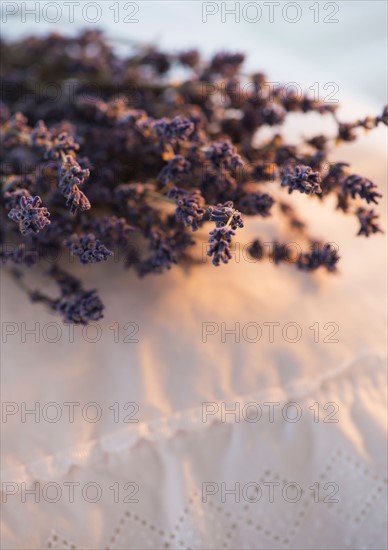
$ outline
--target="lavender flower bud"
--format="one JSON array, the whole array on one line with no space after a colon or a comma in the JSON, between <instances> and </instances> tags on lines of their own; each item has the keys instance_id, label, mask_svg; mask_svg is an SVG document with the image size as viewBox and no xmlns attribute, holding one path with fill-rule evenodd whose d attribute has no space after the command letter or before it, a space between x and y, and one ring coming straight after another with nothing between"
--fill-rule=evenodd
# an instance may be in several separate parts
<instances>
[{"instance_id":1,"label":"lavender flower bud","mask_svg":"<svg viewBox=\"0 0 388 550\"><path fill-rule=\"evenodd\" d=\"M30 192L25 188L21 188L13 191L5 191L3 195L5 208L9 210L16 208L20 205L20 199L23 197L27 197L31 196Z\"/></svg>"},{"instance_id":2,"label":"lavender flower bud","mask_svg":"<svg viewBox=\"0 0 388 550\"><path fill-rule=\"evenodd\" d=\"M208 212L210 220L215 222L216 228L210 232L209 243L211 245L208 251L208 255L213 257L212 263L216 266L220 266L220 262L227 264L231 257L230 245L236 229L245 226L240 213L240 212L234 209L232 202L229 201L224 204L219 204L215 207L209 207Z\"/></svg>"},{"instance_id":3,"label":"lavender flower bud","mask_svg":"<svg viewBox=\"0 0 388 550\"><path fill-rule=\"evenodd\" d=\"M27 123L28 123L28 119L22 114L23 113L17 112L10 118L9 123L11 129L16 130L20 132L28 132L29 130Z\"/></svg>"},{"instance_id":4,"label":"lavender flower bud","mask_svg":"<svg viewBox=\"0 0 388 550\"><path fill-rule=\"evenodd\" d=\"M95 223L94 226L99 236L108 246L123 245L127 244L130 233L134 231L134 228L128 224L125 218L118 218L114 215L109 217L105 217Z\"/></svg>"},{"instance_id":5,"label":"lavender flower bud","mask_svg":"<svg viewBox=\"0 0 388 550\"><path fill-rule=\"evenodd\" d=\"M383 124L388 126L388 103L384 108L381 116L379 118L378 116L378 121L382 122Z\"/></svg>"},{"instance_id":6,"label":"lavender flower bud","mask_svg":"<svg viewBox=\"0 0 388 550\"><path fill-rule=\"evenodd\" d=\"M205 202L199 190L196 189L191 192L173 187L167 194L168 197L174 199L176 202L177 207L175 213L177 221L182 221L187 226L191 226L193 231L197 231L200 226L204 216L205 212L204 208Z\"/></svg>"},{"instance_id":7,"label":"lavender flower bud","mask_svg":"<svg viewBox=\"0 0 388 550\"><path fill-rule=\"evenodd\" d=\"M154 255L150 258L149 263L152 271L160 272L166 269L171 269L172 264L177 264L177 259L173 244L163 230L155 229L150 231L150 248L154 251Z\"/></svg>"},{"instance_id":8,"label":"lavender flower bud","mask_svg":"<svg viewBox=\"0 0 388 550\"><path fill-rule=\"evenodd\" d=\"M186 140L193 133L194 129L194 125L191 121L186 118L182 116L177 116L172 120L165 118L158 119L152 122L151 128L157 138L164 139L168 141L177 140Z\"/></svg>"},{"instance_id":9,"label":"lavender flower bud","mask_svg":"<svg viewBox=\"0 0 388 550\"><path fill-rule=\"evenodd\" d=\"M343 123L339 123L338 130L337 140L339 141L343 141L350 142L354 141L357 139L357 135L355 131L356 126L353 124Z\"/></svg>"},{"instance_id":10,"label":"lavender flower bud","mask_svg":"<svg viewBox=\"0 0 388 550\"><path fill-rule=\"evenodd\" d=\"M371 234L379 232L383 233L383 231L377 222L379 216L375 213L373 209L358 208L356 214L360 223L360 227L359 231L356 235L363 235L367 237Z\"/></svg>"},{"instance_id":11,"label":"lavender flower bud","mask_svg":"<svg viewBox=\"0 0 388 550\"><path fill-rule=\"evenodd\" d=\"M278 242L274 242L273 245L272 250L270 255L271 255L272 260L276 265L282 262L284 262L288 263L290 260L289 254L290 254L287 244L280 243Z\"/></svg>"},{"instance_id":12,"label":"lavender flower bud","mask_svg":"<svg viewBox=\"0 0 388 550\"><path fill-rule=\"evenodd\" d=\"M78 188L89 178L90 172L87 168L83 170L79 164L69 155L68 155L59 170L59 181L58 188L67 200L65 205L70 206L70 213L75 214L78 209L82 211L90 209L91 206L89 201L82 191Z\"/></svg>"},{"instance_id":13,"label":"lavender flower bud","mask_svg":"<svg viewBox=\"0 0 388 550\"><path fill-rule=\"evenodd\" d=\"M328 172L324 177L322 181L322 188L323 196L331 192L335 189L342 187L342 183L345 177L345 168L349 166L347 163L339 162L330 165Z\"/></svg>"},{"instance_id":14,"label":"lavender flower bud","mask_svg":"<svg viewBox=\"0 0 388 550\"><path fill-rule=\"evenodd\" d=\"M218 229L224 226L230 226L234 230L238 228L242 228L244 225L240 212L234 209L232 201L229 201L221 205L220 203L215 207L209 207L208 212L210 221L214 221Z\"/></svg>"},{"instance_id":15,"label":"lavender flower bud","mask_svg":"<svg viewBox=\"0 0 388 550\"><path fill-rule=\"evenodd\" d=\"M215 167L220 168L222 167L226 169L236 170L238 167L243 165L243 162L235 147L231 143L229 140L218 140L208 147L205 151L205 159L210 161Z\"/></svg>"},{"instance_id":16,"label":"lavender flower bud","mask_svg":"<svg viewBox=\"0 0 388 550\"><path fill-rule=\"evenodd\" d=\"M85 291L80 289L77 293L71 296L63 296L55 301L52 308L58 313L61 314L65 323L72 323L78 325L86 325L90 322L100 320L103 316L104 306L98 296L96 290Z\"/></svg>"},{"instance_id":17,"label":"lavender flower bud","mask_svg":"<svg viewBox=\"0 0 388 550\"><path fill-rule=\"evenodd\" d=\"M107 260L113 253L109 250L92 234L87 234L89 235L79 237L79 236L73 233L72 237L63 243L69 248L72 255L79 257L82 264L99 263Z\"/></svg>"},{"instance_id":18,"label":"lavender flower bud","mask_svg":"<svg viewBox=\"0 0 388 550\"><path fill-rule=\"evenodd\" d=\"M319 194L323 191L320 186L321 180L319 172L314 172L311 167L303 165L294 165L288 162L283 169L281 175L281 186L288 187L288 191L290 194L295 190L297 190L308 195L315 194Z\"/></svg>"},{"instance_id":19,"label":"lavender flower bud","mask_svg":"<svg viewBox=\"0 0 388 550\"><path fill-rule=\"evenodd\" d=\"M155 68L156 72L160 74L166 73L170 68L170 61L168 55L161 52L156 51L151 51L146 54L141 61L143 65L150 65Z\"/></svg>"},{"instance_id":20,"label":"lavender flower bud","mask_svg":"<svg viewBox=\"0 0 388 550\"><path fill-rule=\"evenodd\" d=\"M235 73L239 67L244 61L245 55L241 53L219 52L212 59L210 65L210 71L212 71L224 75L231 75Z\"/></svg>"},{"instance_id":21,"label":"lavender flower bud","mask_svg":"<svg viewBox=\"0 0 388 550\"><path fill-rule=\"evenodd\" d=\"M260 240L256 238L256 240L252 242L250 246L248 248L248 252L250 256L254 259L259 260L261 260L263 256L264 248Z\"/></svg>"},{"instance_id":22,"label":"lavender flower bud","mask_svg":"<svg viewBox=\"0 0 388 550\"><path fill-rule=\"evenodd\" d=\"M196 67L199 63L200 59L200 55L198 51L198 50L193 49L186 51L182 52L178 55L178 59L181 64L189 67L192 68Z\"/></svg>"},{"instance_id":23,"label":"lavender flower bud","mask_svg":"<svg viewBox=\"0 0 388 550\"><path fill-rule=\"evenodd\" d=\"M304 253L298 258L297 265L298 269L305 271L314 271L320 267L325 267L327 271L332 272L337 271L337 264L340 258L336 249L332 245L328 243L323 246L319 243L314 243L312 252Z\"/></svg>"},{"instance_id":24,"label":"lavender flower bud","mask_svg":"<svg viewBox=\"0 0 388 550\"><path fill-rule=\"evenodd\" d=\"M45 158L55 160L61 158L62 154L67 155L71 153L75 153L79 149L79 145L75 142L73 137L66 132L62 132L49 144L45 154Z\"/></svg>"},{"instance_id":25,"label":"lavender flower bud","mask_svg":"<svg viewBox=\"0 0 388 550\"><path fill-rule=\"evenodd\" d=\"M244 214L251 215L259 215L263 217L267 217L270 216L270 211L273 204L275 200L267 193L256 192L244 194L237 202L238 209Z\"/></svg>"},{"instance_id":26,"label":"lavender flower bud","mask_svg":"<svg viewBox=\"0 0 388 550\"><path fill-rule=\"evenodd\" d=\"M51 135L46 126L43 120L39 120L36 124L30 135L31 143L34 146L40 148L48 149L50 146Z\"/></svg>"},{"instance_id":27,"label":"lavender flower bud","mask_svg":"<svg viewBox=\"0 0 388 550\"><path fill-rule=\"evenodd\" d=\"M353 199L357 196L361 198L365 199L368 204L372 202L376 204L378 203L377 198L381 198L383 196L376 191L377 187L373 182L368 179L354 174L349 176L344 180L343 185L343 189L345 194L349 193Z\"/></svg>"},{"instance_id":28,"label":"lavender flower bud","mask_svg":"<svg viewBox=\"0 0 388 550\"><path fill-rule=\"evenodd\" d=\"M33 233L37 233L47 225L51 223L49 219L50 214L46 208L40 206L42 203L40 196L31 197L33 196L22 196L18 206L14 208L9 212L8 217L19 224L19 230L23 236Z\"/></svg>"},{"instance_id":29,"label":"lavender flower bud","mask_svg":"<svg viewBox=\"0 0 388 550\"><path fill-rule=\"evenodd\" d=\"M213 257L212 260L213 265L218 266L222 263L227 264L232 256L230 249L232 241L232 236L236 235L233 229L225 227L217 227L210 232L209 242L210 247L207 253L208 256Z\"/></svg>"},{"instance_id":30,"label":"lavender flower bud","mask_svg":"<svg viewBox=\"0 0 388 550\"><path fill-rule=\"evenodd\" d=\"M71 275L54 264L47 273L56 283L59 287L63 296L68 296L76 293L82 289L81 283L79 279Z\"/></svg>"},{"instance_id":31,"label":"lavender flower bud","mask_svg":"<svg viewBox=\"0 0 388 550\"><path fill-rule=\"evenodd\" d=\"M284 109L279 106L275 104L276 105L267 106L263 107L260 111L260 124L262 124L270 126L279 125L283 123L285 119L286 113Z\"/></svg>"},{"instance_id":32,"label":"lavender flower bud","mask_svg":"<svg viewBox=\"0 0 388 550\"><path fill-rule=\"evenodd\" d=\"M192 164L181 155L177 155L170 160L169 160L166 166L162 169L157 178L162 185L166 185L170 182L176 183L180 180L182 175L187 175L189 172Z\"/></svg>"}]
</instances>

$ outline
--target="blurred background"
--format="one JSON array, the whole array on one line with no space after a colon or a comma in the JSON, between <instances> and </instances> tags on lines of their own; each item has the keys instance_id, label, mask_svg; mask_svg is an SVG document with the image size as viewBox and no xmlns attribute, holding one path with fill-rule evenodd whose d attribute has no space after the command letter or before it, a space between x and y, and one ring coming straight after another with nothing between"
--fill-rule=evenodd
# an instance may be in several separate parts
<instances>
[{"instance_id":1,"label":"blurred background","mask_svg":"<svg viewBox=\"0 0 388 550\"><path fill-rule=\"evenodd\" d=\"M112 40L123 48L128 40L152 43L166 49L198 48L207 55L225 49L248 52L247 68L266 72L271 82L296 82L305 90L319 83L319 93L324 97L330 94L345 105L349 98L379 109L387 100L387 17L388 3L384 0L339 0L335 2L315 2L311 0L266 2L258 1L215 2L160 0L139 0L135 2L98 1L94 2L54 2L50 1L2 2L2 33L4 38L14 38L32 34L44 34L49 31L75 33L80 29L100 28L104 30ZM323 89L327 83L335 84Z\"/></svg>"}]
</instances>

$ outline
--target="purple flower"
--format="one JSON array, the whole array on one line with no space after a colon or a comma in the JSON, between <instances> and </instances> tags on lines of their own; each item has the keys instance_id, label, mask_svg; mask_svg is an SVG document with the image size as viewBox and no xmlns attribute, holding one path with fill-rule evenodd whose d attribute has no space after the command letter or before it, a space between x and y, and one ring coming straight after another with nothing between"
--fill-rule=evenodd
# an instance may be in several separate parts
<instances>
[{"instance_id":1,"label":"purple flower","mask_svg":"<svg viewBox=\"0 0 388 550\"><path fill-rule=\"evenodd\" d=\"M216 227L210 233L209 241L210 247L207 254L211 257L213 257L212 262L215 266L219 266L221 262L226 264L231 258L231 254L230 247L232 242L232 238L235 234L235 230L244 226L244 224L240 212L234 209L233 203L229 201L224 204L219 204L215 207L208 207L209 220L215 222Z\"/></svg>"},{"instance_id":2,"label":"purple flower","mask_svg":"<svg viewBox=\"0 0 388 550\"><path fill-rule=\"evenodd\" d=\"M209 146L205 151L205 159L209 161L217 168L222 168L234 170L243 165L243 162L235 147L231 143L229 140L218 140Z\"/></svg>"},{"instance_id":3,"label":"purple flower","mask_svg":"<svg viewBox=\"0 0 388 550\"><path fill-rule=\"evenodd\" d=\"M279 106L275 104L276 105L267 105L260 110L260 124L268 125L270 126L279 125L283 123L285 119L286 114L284 109Z\"/></svg>"},{"instance_id":4,"label":"purple flower","mask_svg":"<svg viewBox=\"0 0 388 550\"><path fill-rule=\"evenodd\" d=\"M65 271L60 269L55 263L46 274L54 280L59 287L63 296L68 296L77 293L82 289L81 281L77 278L71 275Z\"/></svg>"},{"instance_id":5,"label":"purple flower","mask_svg":"<svg viewBox=\"0 0 388 550\"><path fill-rule=\"evenodd\" d=\"M343 182L343 189L345 194L350 194L353 199L357 196L361 198L365 199L368 204L372 202L376 204L378 203L377 199L383 196L376 191L377 187L373 182L366 178L354 174L347 177Z\"/></svg>"},{"instance_id":6,"label":"purple flower","mask_svg":"<svg viewBox=\"0 0 388 550\"><path fill-rule=\"evenodd\" d=\"M270 216L270 211L273 204L275 200L267 193L256 192L244 194L237 202L238 209L244 214L251 215L259 215L263 217L267 217Z\"/></svg>"},{"instance_id":7,"label":"purple flower","mask_svg":"<svg viewBox=\"0 0 388 550\"><path fill-rule=\"evenodd\" d=\"M185 225L191 226L193 231L196 231L200 226L204 216L205 212L204 208L205 202L199 190L196 189L191 192L173 187L167 194L168 197L175 200L177 207L175 213L177 221L182 221Z\"/></svg>"},{"instance_id":8,"label":"purple flower","mask_svg":"<svg viewBox=\"0 0 388 550\"><path fill-rule=\"evenodd\" d=\"M41 207L42 202L39 196L31 197L33 196L22 196L19 201L19 205L14 208L9 212L8 217L19 224L19 230L23 236L33 233L37 233L47 225L51 223L49 219L50 214L46 207Z\"/></svg>"},{"instance_id":9,"label":"purple flower","mask_svg":"<svg viewBox=\"0 0 388 550\"><path fill-rule=\"evenodd\" d=\"M221 228L225 226L230 226L232 230L243 227L244 225L240 212L233 208L233 203L229 201L223 204L219 203L216 207L209 207L208 212L210 221L214 221L216 225L216 228Z\"/></svg>"},{"instance_id":10,"label":"purple flower","mask_svg":"<svg viewBox=\"0 0 388 550\"><path fill-rule=\"evenodd\" d=\"M304 253L298 258L297 265L298 268L303 271L314 271L320 267L325 267L327 271L332 272L336 271L338 262L340 258L336 249L329 243L323 245L320 243L314 243L312 252Z\"/></svg>"},{"instance_id":11,"label":"purple flower","mask_svg":"<svg viewBox=\"0 0 388 550\"><path fill-rule=\"evenodd\" d=\"M259 260L261 260L263 256L264 248L260 240L259 239L255 239L250 245L248 248L248 252L250 256L254 259Z\"/></svg>"},{"instance_id":12,"label":"purple flower","mask_svg":"<svg viewBox=\"0 0 388 550\"><path fill-rule=\"evenodd\" d=\"M68 155L59 170L59 181L58 188L67 200L65 205L70 206L70 213L75 214L79 208L79 210L84 211L90 209L91 206L89 201L86 196L79 188L89 177L90 173L89 169L82 169L72 156Z\"/></svg>"},{"instance_id":13,"label":"purple flower","mask_svg":"<svg viewBox=\"0 0 388 550\"><path fill-rule=\"evenodd\" d=\"M381 116L379 118L378 116L378 121L379 121L388 126L388 104L386 105L385 105Z\"/></svg>"},{"instance_id":14,"label":"purple flower","mask_svg":"<svg viewBox=\"0 0 388 550\"><path fill-rule=\"evenodd\" d=\"M20 199L23 197L27 197L31 196L30 192L24 188L20 188L13 191L5 191L3 195L4 199L4 205L6 209L10 210L16 208L20 205Z\"/></svg>"},{"instance_id":15,"label":"purple flower","mask_svg":"<svg viewBox=\"0 0 388 550\"><path fill-rule=\"evenodd\" d=\"M274 242L271 254L271 257L273 261L276 265L282 262L290 262L289 250L287 244L280 243L278 242Z\"/></svg>"},{"instance_id":16,"label":"purple flower","mask_svg":"<svg viewBox=\"0 0 388 550\"><path fill-rule=\"evenodd\" d=\"M71 238L65 241L64 244L69 248L72 255L80 258L81 263L86 264L103 262L107 260L113 253L109 250L92 234L79 237L77 234L73 234Z\"/></svg>"},{"instance_id":17,"label":"purple flower","mask_svg":"<svg viewBox=\"0 0 388 550\"><path fill-rule=\"evenodd\" d=\"M245 55L241 53L219 52L212 59L210 63L210 71L216 72L225 75L233 75L244 61Z\"/></svg>"},{"instance_id":18,"label":"purple flower","mask_svg":"<svg viewBox=\"0 0 388 550\"><path fill-rule=\"evenodd\" d=\"M73 137L66 132L62 132L49 144L45 154L45 158L54 160L58 159L63 155L67 155L76 152L79 148L79 144L75 142Z\"/></svg>"},{"instance_id":19,"label":"purple flower","mask_svg":"<svg viewBox=\"0 0 388 550\"><path fill-rule=\"evenodd\" d=\"M169 238L163 230L159 229L154 229L150 231L150 249L154 251L153 256L143 264L141 274L143 275L151 271L160 272L166 269L171 269L172 265L177 263L177 258L173 240Z\"/></svg>"},{"instance_id":20,"label":"purple flower","mask_svg":"<svg viewBox=\"0 0 388 550\"><path fill-rule=\"evenodd\" d=\"M166 118L157 119L152 122L151 127L152 130L159 139L164 139L168 141L179 140L187 140L189 136L193 133L194 129L194 124L188 119L182 116L177 116L171 120Z\"/></svg>"},{"instance_id":21,"label":"purple flower","mask_svg":"<svg viewBox=\"0 0 388 550\"><path fill-rule=\"evenodd\" d=\"M63 321L66 323L72 323L78 325L86 325L90 322L100 320L103 316L104 306L97 294L96 290L92 290L86 291L80 288L74 295L61 297L54 302L52 307L54 311L62 315Z\"/></svg>"},{"instance_id":22,"label":"purple flower","mask_svg":"<svg viewBox=\"0 0 388 550\"><path fill-rule=\"evenodd\" d=\"M28 119L22 113L18 112L17 112L10 118L9 122L10 128L11 128L20 132L27 132L28 130L28 125L27 127Z\"/></svg>"},{"instance_id":23,"label":"purple flower","mask_svg":"<svg viewBox=\"0 0 388 550\"><path fill-rule=\"evenodd\" d=\"M298 155L296 147L287 145L282 146L280 140L279 146L275 150L275 162L280 168L283 164L287 166L287 161L291 161L296 162L298 161Z\"/></svg>"},{"instance_id":24,"label":"purple flower","mask_svg":"<svg viewBox=\"0 0 388 550\"><path fill-rule=\"evenodd\" d=\"M281 186L288 187L288 191L290 194L295 190L297 190L308 195L315 194L319 194L323 191L320 186L321 180L319 172L314 172L311 167L303 165L294 165L288 162L282 170L281 179Z\"/></svg>"},{"instance_id":25,"label":"purple flower","mask_svg":"<svg viewBox=\"0 0 388 550\"><path fill-rule=\"evenodd\" d=\"M199 63L200 59L200 55L198 51L199 50L191 49L193 50L189 50L182 52L178 55L178 59L181 64L189 67L192 68L196 67Z\"/></svg>"},{"instance_id":26,"label":"purple flower","mask_svg":"<svg viewBox=\"0 0 388 550\"><path fill-rule=\"evenodd\" d=\"M357 139L357 135L355 131L356 125L351 123L339 123L338 128L338 132L337 139L338 141L342 141L351 142L356 140Z\"/></svg>"},{"instance_id":27,"label":"purple flower","mask_svg":"<svg viewBox=\"0 0 388 550\"><path fill-rule=\"evenodd\" d=\"M114 215L109 217L105 217L95 222L94 227L100 237L108 246L123 245L127 244L129 235L134 231L134 228L128 224L125 218L118 218Z\"/></svg>"},{"instance_id":28,"label":"purple flower","mask_svg":"<svg viewBox=\"0 0 388 550\"><path fill-rule=\"evenodd\" d=\"M187 175L189 172L191 167L191 163L184 158L184 157L180 155L176 155L166 164L159 174L157 179L162 185L166 185L170 182L176 183L181 180L182 175Z\"/></svg>"},{"instance_id":29,"label":"purple flower","mask_svg":"<svg viewBox=\"0 0 388 550\"><path fill-rule=\"evenodd\" d=\"M43 120L39 120L36 124L30 135L31 143L35 147L48 149L50 146L51 135L45 124Z\"/></svg>"},{"instance_id":30,"label":"purple flower","mask_svg":"<svg viewBox=\"0 0 388 550\"><path fill-rule=\"evenodd\" d=\"M346 175L345 170L349 165L348 163L340 162L338 163L330 164L327 174L323 177L322 182L322 194L325 195L331 192L335 189L338 189L342 187L342 183Z\"/></svg>"},{"instance_id":31,"label":"purple flower","mask_svg":"<svg viewBox=\"0 0 388 550\"><path fill-rule=\"evenodd\" d=\"M232 237L235 235L235 231L233 229L225 227L217 227L210 232L209 242L210 247L207 253L209 257L213 257L212 260L213 265L218 266L222 263L227 264L232 256L230 249L232 241Z\"/></svg>"},{"instance_id":32,"label":"purple flower","mask_svg":"<svg viewBox=\"0 0 388 550\"><path fill-rule=\"evenodd\" d=\"M160 74L165 74L170 68L170 61L168 55L158 51L154 50L149 52L145 55L141 61L142 64L149 65L155 68L156 72Z\"/></svg>"},{"instance_id":33,"label":"purple flower","mask_svg":"<svg viewBox=\"0 0 388 550\"><path fill-rule=\"evenodd\" d=\"M327 148L326 147L328 140L325 135L318 135L314 137L308 140L307 139L307 143L313 147L318 150L323 151Z\"/></svg>"},{"instance_id":34,"label":"purple flower","mask_svg":"<svg viewBox=\"0 0 388 550\"><path fill-rule=\"evenodd\" d=\"M363 235L367 237L371 234L379 232L383 232L377 222L379 216L375 213L373 209L358 208L356 214L360 223L360 227L359 231L356 235Z\"/></svg>"}]
</instances>

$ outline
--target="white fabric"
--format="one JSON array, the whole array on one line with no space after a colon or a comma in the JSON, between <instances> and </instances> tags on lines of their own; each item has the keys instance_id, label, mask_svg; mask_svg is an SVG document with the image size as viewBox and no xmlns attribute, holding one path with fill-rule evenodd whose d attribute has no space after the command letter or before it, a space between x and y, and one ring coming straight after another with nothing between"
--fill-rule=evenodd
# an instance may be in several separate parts
<instances>
[{"instance_id":1,"label":"white fabric","mask_svg":"<svg viewBox=\"0 0 388 550\"><path fill-rule=\"evenodd\" d=\"M182 548L376 548L386 549L386 500L385 455L381 452L385 429L385 381L384 364L375 357L367 357L344 367L300 394L296 392L288 394L278 388L239 399L240 404L278 402L281 409L287 401L297 402L303 412L301 420L295 423L285 422L279 413L272 424L265 417L257 422L221 422L219 416L215 422L202 423L200 411L191 411L182 418L171 418L119 432L109 441L102 440L74 449L62 475L50 471L50 466L39 472L32 467L29 472L29 488L33 487L32 480L39 480L39 504L29 495L23 504L21 495L9 496L3 510L7 548L42 548L42 534L48 533L44 548L123 548L127 549ZM310 408L316 403L335 403L339 405L338 423L315 422ZM101 500L93 504L84 501L80 491L91 483L97 483L101 491ZM282 498L285 483L295 483L304 492L295 503L284 500L297 498L292 489ZM50 479L59 485L62 495L58 503L47 502L57 494L45 490ZM260 485L262 492L259 502L248 502L257 495L245 492L245 486ZM123 503L124 498L131 495L133 486L125 487L128 482L136 483L138 503ZM223 495L222 484L229 490L236 490L236 483L240 483L240 501L232 494ZM312 486L318 482L321 488L321 502L315 502ZM76 484L74 502L69 503L68 482ZM114 502L113 483L120 485L119 502ZM208 493L217 492L206 498L203 483L212 483ZM325 502L335 489L339 490L332 498L338 499L338 503ZM276 483L271 504L268 483ZM92 489L86 498L94 499ZM323 491L324 483L331 484Z\"/></svg>"}]
</instances>

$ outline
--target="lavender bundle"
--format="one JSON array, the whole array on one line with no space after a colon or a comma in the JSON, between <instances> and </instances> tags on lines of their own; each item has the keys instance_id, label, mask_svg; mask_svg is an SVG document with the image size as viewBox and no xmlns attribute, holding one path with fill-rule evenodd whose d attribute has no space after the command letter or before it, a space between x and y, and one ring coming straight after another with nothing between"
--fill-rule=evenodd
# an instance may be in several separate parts
<instances>
[{"instance_id":1,"label":"lavender bundle","mask_svg":"<svg viewBox=\"0 0 388 550\"><path fill-rule=\"evenodd\" d=\"M276 215L285 219L291 231L300 233L306 243L306 249L295 263L297 269L312 272L320 268L335 273L339 257L337 251L329 244L313 239L286 199L276 200L268 191L268 184L275 181L284 188L285 194L300 193L322 202L329 195L335 196L338 209L355 217L359 224L358 235L366 237L381 231L376 212L369 206L377 203L381 196L374 183L361 175L352 174L346 162L328 163L331 150L339 143L355 141L359 127L369 130L381 124L388 125L388 106L376 116L344 124L337 119L336 106L290 92L281 85L270 91L264 74L244 75L243 70L244 54L221 52L207 62L194 49L171 55L149 47L137 48L126 56L117 56L101 33L92 31L71 38L55 34L42 38L30 38L17 42L1 42L2 63L2 101L0 105L1 144L2 223L0 265L18 265L16 275L20 282L22 266L30 267L49 251L58 254L64 249L82 264L99 263L118 253L124 258L124 266L143 276L152 273L162 273L174 264L193 262L192 248L198 228L210 226L208 254L215 266L229 262L234 238L246 217ZM103 305L95 291L85 291L78 279L55 265L46 273L59 286L60 294L55 300L37 291L26 290L33 301L44 303L68 322L84 324L102 317ZM257 132L265 126L280 128L289 114L295 112L332 116L338 132L333 140L320 134L295 146L287 143L279 132L260 146L254 145ZM286 244L277 242L270 256L276 264L288 260ZM258 260L266 256L259 236L249 247L250 255ZM172 77L177 68L185 75L178 83ZM244 89L246 81L255 84Z\"/></svg>"}]
</instances>

